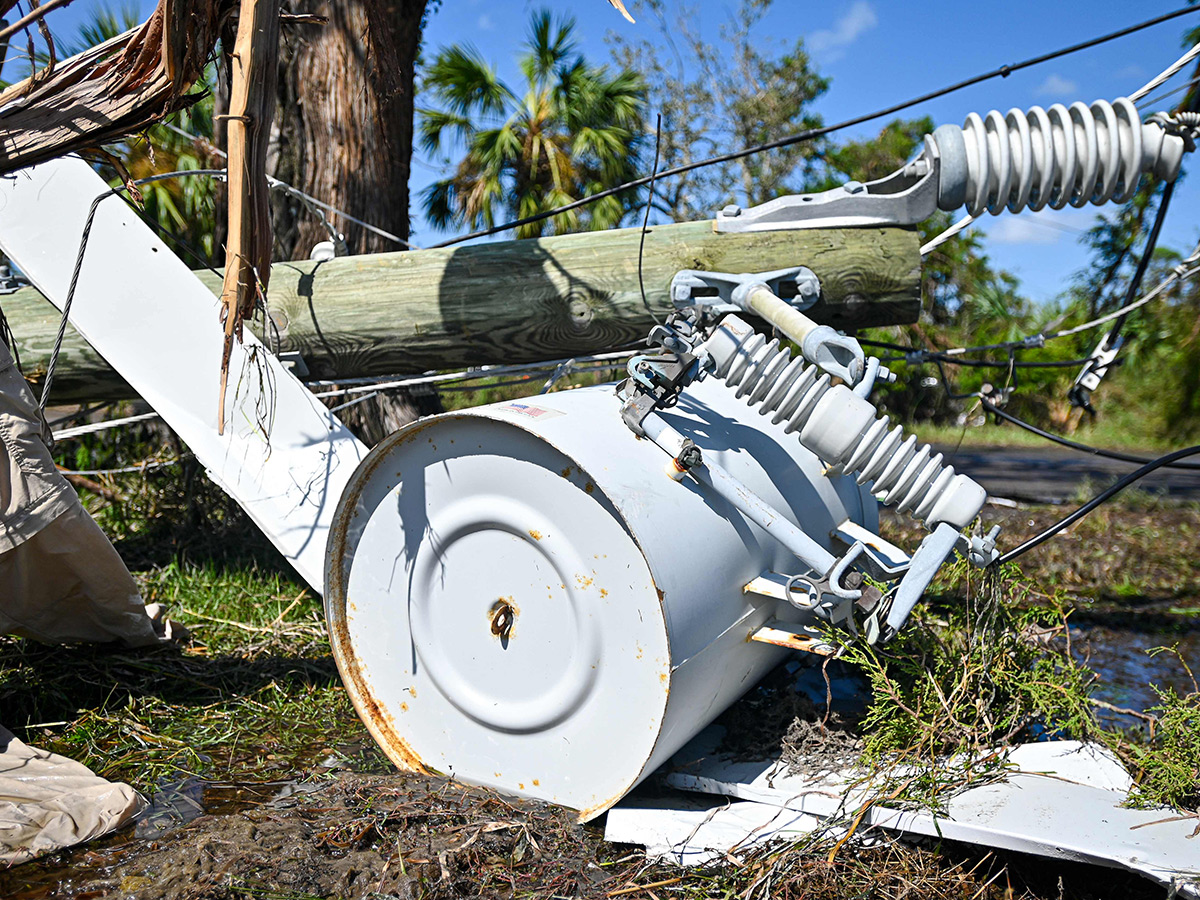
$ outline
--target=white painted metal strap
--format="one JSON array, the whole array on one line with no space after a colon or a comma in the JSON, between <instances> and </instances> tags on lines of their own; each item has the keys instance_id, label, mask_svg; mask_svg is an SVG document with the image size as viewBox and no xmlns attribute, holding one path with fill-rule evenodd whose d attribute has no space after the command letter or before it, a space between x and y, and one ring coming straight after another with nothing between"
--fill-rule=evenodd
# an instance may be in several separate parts
<instances>
[{"instance_id":1,"label":"white painted metal strap","mask_svg":"<svg viewBox=\"0 0 1200 900\"><path fill-rule=\"evenodd\" d=\"M232 351L225 435L216 432L217 393L222 341L218 300L119 197L111 197L99 203L71 313L71 323L179 435L207 468L209 476L238 502L315 591L322 591L324 556L329 526L338 497L366 449L251 333ZM66 157L0 179L0 247L43 294L60 309L65 302L83 228L92 201L109 187L84 161Z\"/></svg>"}]
</instances>

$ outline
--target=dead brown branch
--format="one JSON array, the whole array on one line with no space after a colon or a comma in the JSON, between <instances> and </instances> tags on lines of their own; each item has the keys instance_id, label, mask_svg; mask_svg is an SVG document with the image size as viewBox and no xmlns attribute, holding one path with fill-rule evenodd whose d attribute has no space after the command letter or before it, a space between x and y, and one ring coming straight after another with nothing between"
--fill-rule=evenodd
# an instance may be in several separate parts
<instances>
[{"instance_id":1,"label":"dead brown branch","mask_svg":"<svg viewBox=\"0 0 1200 900\"><path fill-rule=\"evenodd\" d=\"M187 92L200 76L216 40L223 20L232 7L232 0L163 0L143 25L38 73L0 93L0 173L12 171L71 152L118 139L142 129L197 99ZM70 0L47 0L35 12L42 15ZM0 36L18 31L29 15L0 32Z\"/></svg>"},{"instance_id":2,"label":"dead brown branch","mask_svg":"<svg viewBox=\"0 0 1200 900\"><path fill-rule=\"evenodd\" d=\"M237 32L233 50L230 107L226 118L228 157L227 167L229 240L226 250L226 264L221 301L221 313L224 335L218 403L218 433L223 433L225 421L225 400L233 341L241 341L243 319L252 314L261 291L265 292L270 271L272 240L266 165L269 133L275 104L281 0L241 0Z\"/></svg>"},{"instance_id":3,"label":"dead brown branch","mask_svg":"<svg viewBox=\"0 0 1200 900\"><path fill-rule=\"evenodd\" d=\"M29 25L36 21L40 23L44 16L55 9L63 7L74 1L72 0L49 0L39 6L35 4L33 10L12 24L0 29L0 42L19 32ZM0 15L17 4L13 2L0 9Z\"/></svg>"}]
</instances>

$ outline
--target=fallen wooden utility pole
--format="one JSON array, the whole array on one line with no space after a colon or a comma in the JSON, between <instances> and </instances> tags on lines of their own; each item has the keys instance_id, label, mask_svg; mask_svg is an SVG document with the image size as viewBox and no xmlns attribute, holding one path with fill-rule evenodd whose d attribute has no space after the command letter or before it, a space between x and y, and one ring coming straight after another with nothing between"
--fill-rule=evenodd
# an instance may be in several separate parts
<instances>
[{"instance_id":1,"label":"fallen wooden utility pole","mask_svg":"<svg viewBox=\"0 0 1200 900\"><path fill-rule=\"evenodd\" d=\"M644 337L653 323L638 286L638 228L620 230L431 250L282 263L272 266L269 303L273 326L261 337L272 350L298 352L311 377L323 379L402 374L473 365L531 362L598 352L634 343ZM670 308L668 284L681 268L748 273L805 264L816 273L822 284L823 298L807 313L817 321L847 330L916 321L920 307L920 264L917 233L902 228L820 229L717 235L708 221L652 227L646 236L642 270L647 302L659 318ZM117 399L135 394L78 335L69 329L55 375L54 396L58 401ZM32 288L24 288L0 300L15 335L25 374L36 382L49 361L60 314ZM218 295L222 279L209 271L196 274Z\"/></svg>"}]
</instances>

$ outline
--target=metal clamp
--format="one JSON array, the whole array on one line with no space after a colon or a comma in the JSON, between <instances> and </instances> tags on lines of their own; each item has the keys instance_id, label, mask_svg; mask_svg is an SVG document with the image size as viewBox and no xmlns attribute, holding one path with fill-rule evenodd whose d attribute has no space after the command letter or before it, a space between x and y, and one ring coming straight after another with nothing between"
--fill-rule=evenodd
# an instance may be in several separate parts
<instances>
[{"instance_id":1,"label":"metal clamp","mask_svg":"<svg viewBox=\"0 0 1200 900\"><path fill-rule=\"evenodd\" d=\"M832 625L843 627L854 633L855 629L853 615L854 603L864 595L861 589L864 580L862 573L851 568L856 559L864 552L864 545L857 543L822 576L794 575L788 579L785 589L785 596L789 603L798 608L812 611ZM799 584L804 588L803 599L792 597Z\"/></svg>"},{"instance_id":2,"label":"metal clamp","mask_svg":"<svg viewBox=\"0 0 1200 900\"><path fill-rule=\"evenodd\" d=\"M937 145L931 136L926 136L923 154L896 172L877 180L865 183L850 181L838 188L820 193L783 196L749 209L730 205L716 215L715 230L719 233L741 233L793 229L918 224L937 212L941 160Z\"/></svg>"},{"instance_id":3,"label":"metal clamp","mask_svg":"<svg viewBox=\"0 0 1200 900\"><path fill-rule=\"evenodd\" d=\"M716 312L734 312L746 309L740 294L753 285L763 285L797 310L807 309L816 303L820 295L820 283L815 273L802 265L768 272L739 274L698 270L681 270L672 279L670 286L671 300L676 307L701 306L713 308Z\"/></svg>"}]
</instances>

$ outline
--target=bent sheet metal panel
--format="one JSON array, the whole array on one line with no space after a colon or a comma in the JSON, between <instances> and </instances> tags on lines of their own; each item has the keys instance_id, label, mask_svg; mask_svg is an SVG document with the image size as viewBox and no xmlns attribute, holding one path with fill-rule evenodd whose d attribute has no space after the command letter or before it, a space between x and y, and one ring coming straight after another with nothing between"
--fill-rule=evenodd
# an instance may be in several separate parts
<instances>
[{"instance_id":1,"label":"bent sheet metal panel","mask_svg":"<svg viewBox=\"0 0 1200 900\"><path fill-rule=\"evenodd\" d=\"M235 499L316 592L321 593L326 541L337 499L366 450L361 443L247 330L244 343L233 345L226 434L216 434L218 379L223 335L217 298L118 196L99 203L71 311L72 324L188 444L214 481ZM0 247L60 310L65 302L85 221L92 201L110 188L83 160L65 157L0 179Z\"/></svg>"},{"instance_id":2,"label":"bent sheet metal panel","mask_svg":"<svg viewBox=\"0 0 1200 900\"><path fill-rule=\"evenodd\" d=\"M947 815L874 806L865 815L863 824L893 831L937 837L1049 857L1129 869L1179 889L1180 895L1200 897L1200 856L1192 838L1196 820L1168 821L1174 814L1169 810L1139 810L1122 807L1131 783L1119 764L1092 745L1066 741L1021 745L1009 755L1014 771L1003 781L966 790L949 801ZM852 817L873 791L866 772L831 772L822 777L790 774L782 761L735 762L714 753L721 736L709 728L675 756L664 781L675 788L756 803L819 817ZM665 840L663 822L647 819L648 835L658 844ZM687 842L686 828L694 826L695 815L681 816L675 840ZM624 841L635 824L628 813L620 819ZM696 853L694 847L680 858Z\"/></svg>"}]
</instances>

